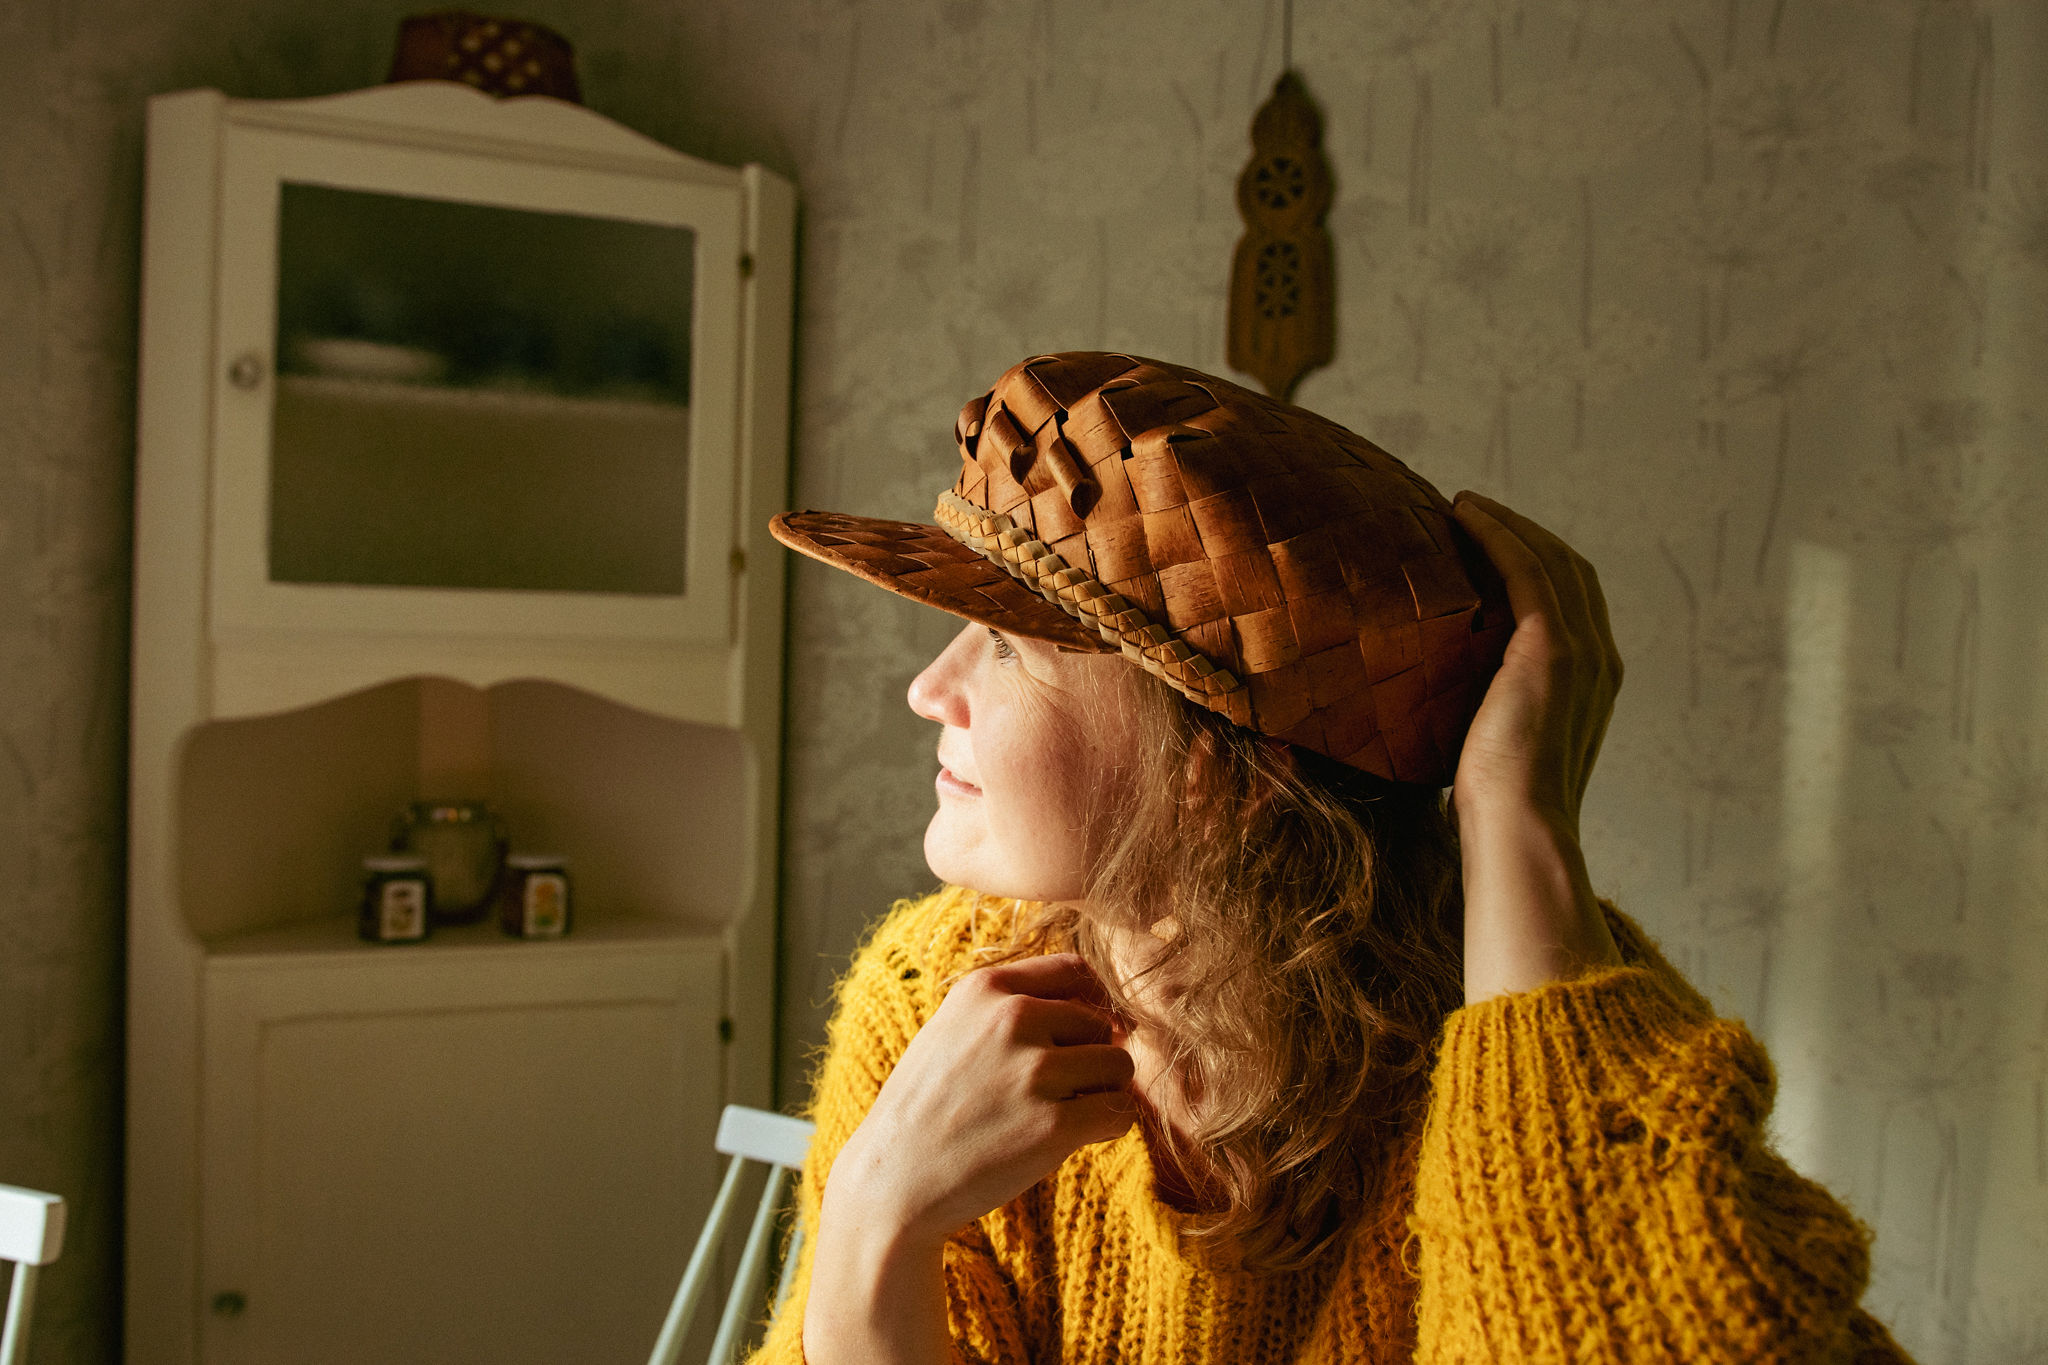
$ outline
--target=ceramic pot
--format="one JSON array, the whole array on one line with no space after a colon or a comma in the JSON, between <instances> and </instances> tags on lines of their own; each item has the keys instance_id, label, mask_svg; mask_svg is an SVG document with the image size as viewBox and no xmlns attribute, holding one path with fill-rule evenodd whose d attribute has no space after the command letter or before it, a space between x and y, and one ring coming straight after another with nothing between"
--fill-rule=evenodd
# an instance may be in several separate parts
<instances>
[{"instance_id":1,"label":"ceramic pot","mask_svg":"<svg viewBox=\"0 0 2048 1365\"><path fill-rule=\"evenodd\" d=\"M394 822L393 847L425 859L432 878L434 921L445 924L473 922L488 909L507 847L499 817L484 802L418 802L409 806Z\"/></svg>"}]
</instances>

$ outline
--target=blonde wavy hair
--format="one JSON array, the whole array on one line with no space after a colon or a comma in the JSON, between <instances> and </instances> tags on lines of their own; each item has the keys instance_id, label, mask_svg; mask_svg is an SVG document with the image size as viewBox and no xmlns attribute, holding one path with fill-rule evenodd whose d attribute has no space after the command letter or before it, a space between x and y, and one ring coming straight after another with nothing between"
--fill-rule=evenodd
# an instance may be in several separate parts
<instances>
[{"instance_id":1,"label":"blonde wavy hair","mask_svg":"<svg viewBox=\"0 0 2048 1365\"><path fill-rule=\"evenodd\" d=\"M1159 1029L1195 1124L1184 1138L1148 1117L1149 1134L1196 1187L1190 1237L1229 1248L1248 1269L1299 1269L1317 1260L1366 1209L1389 1206L1393 1185L1404 1184L1441 1020L1462 1002L1462 898L1457 838L1441 791L1389 782L1251 731L1184 702L1160 683L1133 669L1127 675L1142 744L1136 771L1086 814L1103 841L1085 903L1026 906L993 960L1077 950L1108 985L1119 1008ZM1116 939L1160 946L1140 975L1157 975L1140 1007L1110 950Z\"/></svg>"}]
</instances>

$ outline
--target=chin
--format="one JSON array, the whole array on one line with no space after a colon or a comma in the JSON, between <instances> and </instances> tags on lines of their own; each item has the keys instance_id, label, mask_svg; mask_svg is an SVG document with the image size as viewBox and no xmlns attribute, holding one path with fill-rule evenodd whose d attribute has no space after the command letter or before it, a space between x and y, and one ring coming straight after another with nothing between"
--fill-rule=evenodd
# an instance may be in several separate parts
<instances>
[{"instance_id":1,"label":"chin","mask_svg":"<svg viewBox=\"0 0 2048 1365\"><path fill-rule=\"evenodd\" d=\"M1031 892L1028 882L1004 873L1001 869L988 867L981 860L933 848L928 842L924 859L934 877L946 884L963 887L990 896L1027 900L1042 899Z\"/></svg>"},{"instance_id":2,"label":"chin","mask_svg":"<svg viewBox=\"0 0 2048 1365\"><path fill-rule=\"evenodd\" d=\"M943 799L924 833L923 850L928 869L941 881L990 895L1033 901L1078 901L1087 878L1084 871L1071 865L1069 851L1003 845L992 839L978 818L981 812L953 809Z\"/></svg>"},{"instance_id":3,"label":"chin","mask_svg":"<svg viewBox=\"0 0 2048 1365\"><path fill-rule=\"evenodd\" d=\"M1001 869L987 866L985 860L974 856L971 845L964 849L945 827L943 810L928 827L924 842L925 861L932 874L944 883L968 888L986 895L1023 897L1013 888L1014 878L1003 875Z\"/></svg>"},{"instance_id":4,"label":"chin","mask_svg":"<svg viewBox=\"0 0 2048 1365\"><path fill-rule=\"evenodd\" d=\"M976 884L974 858L965 855L959 829L942 803L928 825L923 840L923 851L926 863L933 875L943 882L983 889Z\"/></svg>"}]
</instances>

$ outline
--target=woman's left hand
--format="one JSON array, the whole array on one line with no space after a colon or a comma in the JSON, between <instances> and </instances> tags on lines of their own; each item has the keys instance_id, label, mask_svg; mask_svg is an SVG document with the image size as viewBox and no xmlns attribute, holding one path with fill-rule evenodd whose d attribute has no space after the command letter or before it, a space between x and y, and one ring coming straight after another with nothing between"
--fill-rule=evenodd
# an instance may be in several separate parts
<instances>
[{"instance_id":1,"label":"woman's left hand","mask_svg":"<svg viewBox=\"0 0 2048 1365\"><path fill-rule=\"evenodd\" d=\"M1505 578L1516 627L1466 738L1454 780L1453 799L1463 851L1465 903L1465 978L1467 1003L1556 981L1621 960L1591 887L1577 838L1581 803L1624 673L1593 566L1551 532L1490 498L1461 492L1452 510Z\"/></svg>"}]
</instances>

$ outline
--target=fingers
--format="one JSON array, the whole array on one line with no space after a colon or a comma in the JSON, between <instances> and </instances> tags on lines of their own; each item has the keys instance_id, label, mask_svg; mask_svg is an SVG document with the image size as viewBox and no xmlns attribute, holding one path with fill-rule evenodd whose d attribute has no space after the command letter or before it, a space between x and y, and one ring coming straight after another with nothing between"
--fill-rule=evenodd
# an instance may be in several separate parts
<instances>
[{"instance_id":1,"label":"fingers","mask_svg":"<svg viewBox=\"0 0 2048 1365\"><path fill-rule=\"evenodd\" d=\"M1127 1092L1118 1090L1081 1094L1060 1104L1060 1121L1067 1132L1075 1138L1077 1146L1116 1138L1128 1130L1136 1120L1138 1111L1135 1099Z\"/></svg>"},{"instance_id":2,"label":"fingers","mask_svg":"<svg viewBox=\"0 0 2048 1365\"><path fill-rule=\"evenodd\" d=\"M949 994L947 1003L981 1020L975 1029L1014 1043L1036 1046L1110 1042L1120 1024L1097 977L1074 955L1050 955L977 970L966 975Z\"/></svg>"},{"instance_id":3,"label":"fingers","mask_svg":"<svg viewBox=\"0 0 2048 1365\"><path fill-rule=\"evenodd\" d=\"M1493 499L1464 490L1452 507L1459 521L1479 541L1507 582L1511 607L1519 624L1532 609L1549 617L1572 642L1588 653L1596 653L1619 677L1620 669L1606 603L1593 566L1550 530Z\"/></svg>"},{"instance_id":4,"label":"fingers","mask_svg":"<svg viewBox=\"0 0 2048 1365\"><path fill-rule=\"evenodd\" d=\"M1566 620L1566 628L1575 644L1590 662L1611 679L1610 696L1618 691L1621 671L1620 657L1614 643L1605 600L1594 568L1574 551L1569 560L1577 587L1571 598L1577 604L1574 614Z\"/></svg>"},{"instance_id":5,"label":"fingers","mask_svg":"<svg viewBox=\"0 0 2048 1365\"><path fill-rule=\"evenodd\" d=\"M1126 1049L1108 1044L1092 1044L1047 1049L1039 1055L1032 1078L1035 1093L1041 1098L1059 1101L1079 1095L1103 1091L1121 1091L1127 1087L1135 1075L1135 1063Z\"/></svg>"},{"instance_id":6,"label":"fingers","mask_svg":"<svg viewBox=\"0 0 2048 1365\"><path fill-rule=\"evenodd\" d=\"M1075 1001L1042 999L1029 996L1012 996L1005 1001L999 1019L1011 1040L1028 1045L1064 1047L1089 1044L1106 1044L1113 1041L1118 1025L1114 1015L1105 1009Z\"/></svg>"},{"instance_id":7,"label":"fingers","mask_svg":"<svg viewBox=\"0 0 2048 1365\"><path fill-rule=\"evenodd\" d=\"M983 969L975 974L987 984L1007 993L1050 999L1074 1000L1108 1010L1112 1005L1104 985L1078 954L1062 953L1022 959Z\"/></svg>"},{"instance_id":8,"label":"fingers","mask_svg":"<svg viewBox=\"0 0 2048 1365\"><path fill-rule=\"evenodd\" d=\"M1519 528L1510 524L1508 518L1525 521L1499 504L1474 493L1461 492L1452 509L1460 524L1476 539L1505 580L1513 613L1518 625L1533 616L1562 623L1562 607L1557 583L1526 535L1518 534Z\"/></svg>"}]
</instances>

